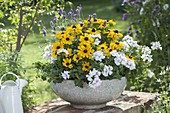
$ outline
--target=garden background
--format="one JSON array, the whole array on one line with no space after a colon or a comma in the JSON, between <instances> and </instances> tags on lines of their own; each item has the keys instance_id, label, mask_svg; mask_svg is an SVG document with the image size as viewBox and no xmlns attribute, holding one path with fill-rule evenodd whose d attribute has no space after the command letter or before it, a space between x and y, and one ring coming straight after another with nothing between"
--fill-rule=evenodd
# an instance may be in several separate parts
<instances>
[{"instance_id":1,"label":"garden background","mask_svg":"<svg viewBox=\"0 0 170 113\"><path fill-rule=\"evenodd\" d=\"M107 19L111 19L115 20L117 24L117 28L124 34L128 34L134 36L140 43L148 45L153 41L160 41L163 48L163 50L156 53L153 57L156 59L152 66L151 66L155 74L152 78L141 76L133 77L132 81L129 81L127 88L129 90L141 91L154 92L158 92L162 95L159 104L162 105L158 107L156 102L153 108L156 112L161 111L166 113L166 112L170 111L170 76L169 78L170 72L169 66L170 58L170 38L169 33L170 17L170 8L164 9L166 6L166 4L170 5L170 1L166 0L152 0L155 2L149 2L144 5L140 3L148 0L137 0L133 3L127 0L127 2L122 5L123 1L119 0L72 0L68 1L58 0L44 0L40 1L34 0L29 2L25 0L22 1L18 0L5 0L0 2L0 46L0 76L1 76L9 71L13 71L15 73L19 75L23 78L29 81L29 85L24 89L23 93L23 97L24 109L26 110L34 106L50 100L57 97L56 96L51 89L48 82L41 79L41 73L37 73L34 67L34 63L39 61L46 62L46 59L42 58L43 53L43 49L46 45L50 39L51 35L51 31L50 22L53 18L54 12L60 7L65 8L66 11L69 11L71 7L74 9L81 4L83 8L82 12L84 19L88 18L89 14L96 13L99 18ZM21 36L19 30L20 26L21 14L21 8L24 12L22 30ZM17 47L18 39L21 39L21 45ZM42 30L46 30L47 35L44 37ZM44 27L39 26L39 22L42 22ZM141 8L145 9L143 13L141 13ZM16 48L23 48L20 50ZM36 15L36 18L33 17ZM23 39L24 41L22 45Z\"/></svg>"}]
</instances>

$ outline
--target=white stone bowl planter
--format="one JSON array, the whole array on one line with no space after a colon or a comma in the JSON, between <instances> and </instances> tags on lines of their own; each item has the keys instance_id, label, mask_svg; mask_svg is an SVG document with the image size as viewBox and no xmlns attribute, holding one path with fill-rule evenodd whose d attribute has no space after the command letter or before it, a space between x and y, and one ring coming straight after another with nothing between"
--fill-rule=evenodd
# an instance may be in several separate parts
<instances>
[{"instance_id":1,"label":"white stone bowl planter","mask_svg":"<svg viewBox=\"0 0 170 113\"><path fill-rule=\"evenodd\" d=\"M52 80L51 85L51 87L57 95L66 101L71 103L71 106L75 107L73 108L86 109L96 109L101 108L106 106L106 103L110 101L119 97L123 91L126 85L127 80L126 79L125 77L122 77L121 80L117 79L109 80L103 80L101 85L96 88L95 89L88 86L88 84L84 84L83 88L76 86L75 85L73 80L66 80L61 83L58 83L54 84Z\"/></svg>"}]
</instances>

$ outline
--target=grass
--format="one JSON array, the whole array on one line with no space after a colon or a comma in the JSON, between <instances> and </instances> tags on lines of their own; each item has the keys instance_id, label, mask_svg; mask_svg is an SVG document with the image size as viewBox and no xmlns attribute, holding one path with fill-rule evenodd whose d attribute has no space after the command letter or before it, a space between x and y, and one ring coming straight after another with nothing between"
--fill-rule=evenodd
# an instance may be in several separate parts
<instances>
[{"instance_id":1,"label":"grass","mask_svg":"<svg viewBox=\"0 0 170 113\"><path fill-rule=\"evenodd\" d=\"M97 17L105 19L112 19L116 20L117 26L115 27L121 31L123 31L127 28L127 24L126 22L122 22L121 19L122 13L120 13L116 12L115 3L117 1L109 0L73 0L74 7L80 4L82 5L83 9L82 11L83 13L84 18L88 18L89 13L90 14L97 13ZM43 50L43 49L46 44L46 39L50 38L48 36L43 38L42 34L37 33L39 32L34 32L32 31L28 37L21 52L23 54L24 66L29 67L31 67L34 62L40 61L45 62L45 59L42 58ZM28 69L26 74L25 77L25 78L33 80L32 81L30 84L31 88L35 90L35 92L31 94L30 94L34 99L36 103L36 104L40 104L46 101L48 101L52 99L57 97L53 92L49 86L49 83L40 79L36 77L35 70L32 69ZM50 22L49 18L46 17L46 25L49 21ZM67 7L67 11L69 9L68 5Z\"/></svg>"}]
</instances>

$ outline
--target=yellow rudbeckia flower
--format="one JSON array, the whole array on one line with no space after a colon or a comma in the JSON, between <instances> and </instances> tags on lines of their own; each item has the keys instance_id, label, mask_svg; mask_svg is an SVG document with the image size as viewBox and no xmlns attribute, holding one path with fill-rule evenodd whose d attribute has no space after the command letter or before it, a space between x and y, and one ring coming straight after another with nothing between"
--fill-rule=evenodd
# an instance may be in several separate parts
<instances>
[{"instance_id":1,"label":"yellow rudbeckia flower","mask_svg":"<svg viewBox=\"0 0 170 113\"><path fill-rule=\"evenodd\" d=\"M63 48L63 43L60 41L56 42L52 45L52 50L55 51Z\"/></svg>"},{"instance_id":2,"label":"yellow rudbeckia flower","mask_svg":"<svg viewBox=\"0 0 170 113\"><path fill-rule=\"evenodd\" d=\"M106 42L102 44L97 47L97 50L103 51L107 51L107 47L108 49Z\"/></svg>"},{"instance_id":3,"label":"yellow rudbeckia flower","mask_svg":"<svg viewBox=\"0 0 170 113\"><path fill-rule=\"evenodd\" d=\"M71 59L68 58L64 59L63 60L63 64L62 62L63 66L67 67L71 69L73 66L71 63Z\"/></svg>"},{"instance_id":4,"label":"yellow rudbeckia flower","mask_svg":"<svg viewBox=\"0 0 170 113\"><path fill-rule=\"evenodd\" d=\"M85 42L90 43L94 43L94 40L91 36L90 38L90 34L85 33L84 35L81 35L79 40L80 42L84 42L87 43Z\"/></svg>"},{"instance_id":5,"label":"yellow rudbeckia flower","mask_svg":"<svg viewBox=\"0 0 170 113\"><path fill-rule=\"evenodd\" d=\"M76 54L73 56L73 59L77 64L82 58L80 55Z\"/></svg>"},{"instance_id":6,"label":"yellow rudbeckia flower","mask_svg":"<svg viewBox=\"0 0 170 113\"><path fill-rule=\"evenodd\" d=\"M123 48L124 44L121 42L115 42L115 48L121 50Z\"/></svg>"},{"instance_id":7,"label":"yellow rudbeckia flower","mask_svg":"<svg viewBox=\"0 0 170 113\"><path fill-rule=\"evenodd\" d=\"M82 65L82 70L85 71L90 71L90 70L92 67L89 62L84 62Z\"/></svg>"}]
</instances>

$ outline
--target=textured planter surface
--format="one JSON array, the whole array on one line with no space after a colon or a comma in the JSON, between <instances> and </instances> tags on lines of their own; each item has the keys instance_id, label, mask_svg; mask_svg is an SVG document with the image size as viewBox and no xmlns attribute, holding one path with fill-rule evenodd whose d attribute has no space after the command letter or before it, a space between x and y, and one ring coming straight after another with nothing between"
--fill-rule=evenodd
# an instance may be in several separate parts
<instances>
[{"instance_id":1,"label":"textured planter surface","mask_svg":"<svg viewBox=\"0 0 170 113\"><path fill-rule=\"evenodd\" d=\"M121 80L116 79L110 80L103 80L101 85L95 89L88 86L88 84L84 84L83 88L81 88L77 86L75 86L74 81L70 80L63 81L62 83L58 83L54 84L55 83L51 82L51 87L58 96L67 101L70 102L73 107L83 109L96 109L100 108L105 107L106 103L110 101L119 97L123 91L126 85L126 81L127 81L125 77L122 77Z\"/></svg>"}]
</instances>

